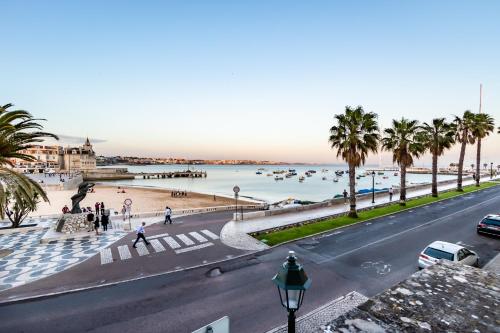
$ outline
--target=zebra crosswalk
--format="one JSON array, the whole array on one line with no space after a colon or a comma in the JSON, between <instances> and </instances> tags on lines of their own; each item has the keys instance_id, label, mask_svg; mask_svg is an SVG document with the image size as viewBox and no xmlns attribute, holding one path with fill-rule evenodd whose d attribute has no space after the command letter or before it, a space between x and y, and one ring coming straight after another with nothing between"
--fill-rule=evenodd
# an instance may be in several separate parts
<instances>
[{"instance_id":1,"label":"zebra crosswalk","mask_svg":"<svg viewBox=\"0 0 500 333\"><path fill-rule=\"evenodd\" d=\"M116 250L111 247L100 249L100 257L101 265L109 264L119 260L127 260L138 256L140 257L155 253L165 252L171 249L175 254L179 254L202 249L214 245L213 240L218 240L219 236L211 231L206 229L189 232L186 234L182 233L174 235L170 235L167 233L155 235L148 237L151 246L147 246L141 241L136 244L136 248L133 248L132 245L121 245L116 248Z\"/></svg>"}]
</instances>

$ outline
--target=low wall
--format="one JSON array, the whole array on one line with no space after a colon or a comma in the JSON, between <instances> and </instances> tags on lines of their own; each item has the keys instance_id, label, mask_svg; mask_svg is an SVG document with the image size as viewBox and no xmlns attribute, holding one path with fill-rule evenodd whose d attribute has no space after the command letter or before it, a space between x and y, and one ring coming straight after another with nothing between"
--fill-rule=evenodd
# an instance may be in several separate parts
<instances>
[{"instance_id":1,"label":"low wall","mask_svg":"<svg viewBox=\"0 0 500 333\"><path fill-rule=\"evenodd\" d=\"M234 219L235 221L252 219L278 215L296 212L312 210L320 208L324 208L344 202L344 198L336 198L331 200L313 204L296 207L262 211L254 212L240 213L234 214ZM431 184L421 184L415 185L407 186L407 192L412 191L425 189L431 187ZM457 179L447 180L438 182L438 186L446 185L456 183ZM385 197L389 194L387 191L375 192L375 198ZM363 193L365 194L356 195L356 198L360 199L367 198L371 198L372 193ZM394 197L397 201L397 194L399 194L399 189L394 189ZM469 176L463 178L463 181L470 180L473 178Z\"/></svg>"}]
</instances>

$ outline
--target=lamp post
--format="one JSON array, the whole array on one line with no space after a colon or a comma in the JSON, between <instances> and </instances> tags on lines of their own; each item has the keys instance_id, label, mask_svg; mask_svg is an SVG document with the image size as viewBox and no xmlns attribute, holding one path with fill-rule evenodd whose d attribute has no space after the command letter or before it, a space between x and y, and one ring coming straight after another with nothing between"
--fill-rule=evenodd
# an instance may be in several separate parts
<instances>
[{"instance_id":1,"label":"lamp post","mask_svg":"<svg viewBox=\"0 0 500 333\"><path fill-rule=\"evenodd\" d=\"M282 306L286 308L288 312L288 333L295 333L295 313L300 307L303 301L305 292L311 285L311 279L308 278L302 266L297 263L295 253L294 251L290 251L286 262L282 266L278 273L274 276L272 280L277 287Z\"/></svg>"},{"instance_id":2,"label":"lamp post","mask_svg":"<svg viewBox=\"0 0 500 333\"><path fill-rule=\"evenodd\" d=\"M372 198L372 204L376 203L375 202L375 190L374 185L375 185L374 181L375 175L375 171L372 171Z\"/></svg>"},{"instance_id":3,"label":"lamp post","mask_svg":"<svg viewBox=\"0 0 500 333\"><path fill-rule=\"evenodd\" d=\"M491 162L490 165L490 179L493 179L493 162Z\"/></svg>"},{"instance_id":4,"label":"lamp post","mask_svg":"<svg viewBox=\"0 0 500 333\"><path fill-rule=\"evenodd\" d=\"M238 220L237 214L238 212L238 208L237 206L239 193L240 189L237 185L233 187L233 190L235 198L235 219Z\"/></svg>"}]
</instances>

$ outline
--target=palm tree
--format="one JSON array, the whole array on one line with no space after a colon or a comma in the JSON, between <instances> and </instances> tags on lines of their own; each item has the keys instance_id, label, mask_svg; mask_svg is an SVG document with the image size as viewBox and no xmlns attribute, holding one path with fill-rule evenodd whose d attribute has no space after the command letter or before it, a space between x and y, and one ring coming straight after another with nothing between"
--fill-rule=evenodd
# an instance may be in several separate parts
<instances>
[{"instance_id":1,"label":"palm tree","mask_svg":"<svg viewBox=\"0 0 500 333\"><path fill-rule=\"evenodd\" d=\"M471 128L474 116L473 112L466 110L462 117L455 116L454 123L456 129L455 136L455 140L461 144L461 148L460 153L458 166L457 191L463 191L462 185L463 179L463 174L464 160L466 148L466 144L474 144L475 140L474 136L472 135ZM471 165L471 169L475 166Z\"/></svg>"},{"instance_id":2,"label":"palm tree","mask_svg":"<svg viewBox=\"0 0 500 333\"><path fill-rule=\"evenodd\" d=\"M490 133L494 131L494 119L489 115L485 113L478 113L480 114L475 114L473 123L472 124L472 133L475 138L477 142L476 165L476 186L479 187L480 185L480 177L481 155L481 145L482 139L489 135Z\"/></svg>"},{"instance_id":3,"label":"palm tree","mask_svg":"<svg viewBox=\"0 0 500 333\"><path fill-rule=\"evenodd\" d=\"M354 108L346 106L344 114L338 114L334 116L336 124L330 128L330 134L329 141L332 148L337 150L337 157L340 157L348 163L349 167L350 205L349 217L357 217L356 207L355 186L355 168L365 163L366 158L369 152L377 153L378 147L378 142L380 138L379 129L377 121L377 114L370 112L365 112L361 106Z\"/></svg>"},{"instance_id":4,"label":"palm tree","mask_svg":"<svg viewBox=\"0 0 500 333\"><path fill-rule=\"evenodd\" d=\"M22 153L22 150L29 148L34 144L42 142L47 138L52 138L59 139L55 135L41 131L44 127L38 122L44 120L34 118L31 114L23 110L7 110L14 105L10 104L0 106L0 215L3 219L9 204L8 198L11 197L10 204L14 204L22 201L24 205L35 207L39 198L48 201L46 194L39 184L24 175L13 170L13 163L11 159L16 158L28 161L36 161L35 157Z\"/></svg>"},{"instance_id":5,"label":"palm tree","mask_svg":"<svg viewBox=\"0 0 500 333\"><path fill-rule=\"evenodd\" d=\"M410 120L403 118L400 120L393 120L391 128L385 129L385 135L382 141L382 149L388 150L393 152L393 163L396 162L400 167L400 205L406 205L406 171L407 167L412 166L414 158L418 158L425 151L425 147L419 139L418 133L420 128L417 120Z\"/></svg>"},{"instance_id":6,"label":"palm tree","mask_svg":"<svg viewBox=\"0 0 500 333\"><path fill-rule=\"evenodd\" d=\"M454 126L446 121L445 118L437 118L432 120L432 124L424 123L422 127L422 131L419 132L419 138L429 150L432 155L432 197L438 197L437 184L438 157L442 155L446 149L449 149L453 145L455 133Z\"/></svg>"}]
</instances>

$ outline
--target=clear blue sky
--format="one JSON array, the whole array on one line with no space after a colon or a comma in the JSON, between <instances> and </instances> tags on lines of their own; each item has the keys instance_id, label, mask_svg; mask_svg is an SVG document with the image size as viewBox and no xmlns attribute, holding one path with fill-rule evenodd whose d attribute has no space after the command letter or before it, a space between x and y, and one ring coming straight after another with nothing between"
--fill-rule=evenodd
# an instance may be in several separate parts
<instances>
[{"instance_id":1,"label":"clear blue sky","mask_svg":"<svg viewBox=\"0 0 500 333\"><path fill-rule=\"evenodd\" d=\"M467 108L477 112L479 83L484 84L484 111L500 119L500 1L156 1L5 1L0 1L0 38L2 45L0 56L0 103L12 102L39 117L48 118L47 129L56 133L105 141L96 144L98 153L201 158L245 158L313 162L336 162L327 141L333 114L343 111L344 106L361 104L368 110L377 112L382 126L388 125L392 118L403 116L429 122L433 117L459 114ZM485 159L493 158L500 142L499 135L494 135L485 143ZM457 159L453 153L447 160Z\"/></svg>"}]
</instances>

